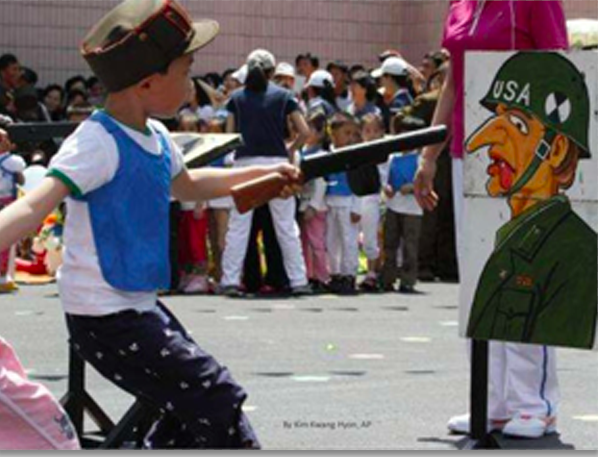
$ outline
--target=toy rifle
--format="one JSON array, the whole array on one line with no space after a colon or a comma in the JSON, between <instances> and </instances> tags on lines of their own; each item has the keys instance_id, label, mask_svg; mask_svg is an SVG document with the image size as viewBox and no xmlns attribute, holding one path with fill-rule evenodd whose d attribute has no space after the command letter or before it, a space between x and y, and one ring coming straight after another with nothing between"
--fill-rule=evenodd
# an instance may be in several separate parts
<instances>
[{"instance_id":1,"label":"toy rifle","mask_svg":"<svg viewBox=\"0 0 598 457\"><path fill-rule=\"evenodd\" d=\"M70 135L76 129L79 124L74 122L37 122L33 123L13 123L2 127L8 134L11 141L16 144L28 142L40 142L55 138L64 138Z\"/></svg>"},{"instance_id":2,"label":"toy rifle","mask_svg":"<svg viewBox=\"0 0 598 457\"><path fill-rule=\"evenodd\" d=\"M238 211L242 214L260 206L277 197L285 186L291 184L301 184L313 179L334 173L352 171L364 166L381 164L385 162L391 154L410 151L430 145L445 142L447 137L447 127L442 125L422 129L365 143L362 143L341 148L333 152L323 152L312 155L302 160L299 166L300 170L300 176L297 182L291 182L289 178L279 173L272 173L251 181L235 186L231 192Z\"/></svg>"}]
</instances>

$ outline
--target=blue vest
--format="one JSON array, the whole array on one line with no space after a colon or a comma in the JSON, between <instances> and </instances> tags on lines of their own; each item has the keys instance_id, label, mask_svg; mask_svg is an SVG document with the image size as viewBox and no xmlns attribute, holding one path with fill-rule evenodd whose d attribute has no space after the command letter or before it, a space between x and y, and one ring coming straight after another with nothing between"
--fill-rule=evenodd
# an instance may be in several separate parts
<instances>
[{"instance_id":1,"label":"blue vest","mask_svg":"<svg viewBox=\"0 0 598 457\"><path fill-rule=\"evenodd\" d=\"M80 199L88 203L92 229L102 274L107 283L117 289L130 292L149 292L170 288L169 239L169 206L171 183L171 152L167 139L157 131L163 154L156 155L146 151L134 141L104 112L98 110L90 120L100 123L115 140L119 156L119 167L112 181L85 195Z\"/></svg>"},{"instance_id":2,"label":"blue vest","mask_svg":"<svg viewBox=\"0 0 598 457\"><path fill-rule=\"evenodd\" d=\"M17 199L18 193L16 173L10 171L5 168L3 164L9 157L10 159L10 154L5 155L7 156L0 158L0 176L4 177L8 177L11 181L11 194L12 198Z\"/></svg>"},{"instance_id":3,"label":"blue vest","mask_svg":"<svg viewBox=\"0 0 598 457\"><path fill-rule=\"evenodd\" d=\"M339 196L348 197L353 194L349 185L346 173L344 171L339 173L334 173L326 177L327 185L326 196Z\"/></svg>"},{"instance_id":4,"label":"blue vest","mask_svg":"<svg viewBox=\"0 0 598 457\"><path fill-rule=\"evenodd\" d=\"M413 183L418 164L418 160L419 154L415 153L410 153L408 154L392 156L389 168L388 183L394 191L398 191L405 184Z\"/></svg>"}]
</instances>

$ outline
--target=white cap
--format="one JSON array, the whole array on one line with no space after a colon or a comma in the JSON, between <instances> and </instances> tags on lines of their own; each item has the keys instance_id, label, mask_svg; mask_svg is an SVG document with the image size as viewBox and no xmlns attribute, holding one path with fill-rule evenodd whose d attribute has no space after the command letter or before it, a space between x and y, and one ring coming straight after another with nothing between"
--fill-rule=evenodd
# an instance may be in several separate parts
<instances>
[{"instance_id":1,"label":"white cap","mask_svg":"<svg viewBox=\"0 0 598 457\"><path fill-rule=\"evenodd\" d=\"M372 77L379 78L383 75L387 74L399 76L408 74L408 66L404 59L397 57L389 57L382 63L381 67L371 72Z\"/></svg>"},{"instance_id":2,"label":"white cap","mask_svg":"<svg viewBox=\"0 0 598 457\"><path fill-rule=\"evenodd\" d=\"M247 64L245 64L237 70L231 74L231 77L236 80L241 84L244 85L247 77L248 72L248 68Z\"/></svg>"},{"instance_id":3,"label":"white cap","mask_svg":"<svg viewBox=\"0 0 598 457\"><path fill-rule=\"evenodd\" d=\"M256 49L250 53L247 59L247 63L248 67L252 67L256 65L260 65L264 70L274 69L276 67L276 63L274 55L268 51L264 49Z\"/></svg>"},{"instance_id":4,"label":"white cap","mask_svg":"<svg viewBox=\"0 0 598 457\"><path fill-rule=\"evenodd\" d=\"M334 86L334 80L332 75L328 71L324 70L315 70L311 75L305 87L310 87L325 88L325 81L329 81L330 85Z\"/></svg>"},{"instance_id":5,"label":"white cap","mask_svg":"<svg viewBox=\"0 0 598 457\"><path fill-rule=\"evenodd\" d=\"M275 71L274 76L287 76L295 78L295 71L294 66L286 62L280 62L277 66Z\"/></svg>"}]
</instances>

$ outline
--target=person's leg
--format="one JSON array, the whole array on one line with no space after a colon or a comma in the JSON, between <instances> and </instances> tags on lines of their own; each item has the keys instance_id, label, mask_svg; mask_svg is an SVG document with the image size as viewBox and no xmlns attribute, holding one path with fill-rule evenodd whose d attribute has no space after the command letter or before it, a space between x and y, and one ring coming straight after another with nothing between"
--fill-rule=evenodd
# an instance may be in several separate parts
<instances>
[{"instance_id":1,"label":"person's leg","mask_svg":"<svg viewBox=\"0 0 598 457\"><path fill-rule=\"evenodd\" d=\"M313 252L310 243L310 232L311 226L310 221L305 221L303 212L300 216L300 234L303 254L306 267L306 274L309 281L313 280L315 277L313 257Z\"/></svg>"},{"instance_id":2,"label":"person's leg","mask_svg":"<svg viewBox=\"0 0 598 457\"><path fill-rule=\"evenodd\" d=\"M406 287L410 288L414 287L417 281L418 271L418 251L422 219L422 216L408 215L401 215L402 223L403 241L402 245L403 261L403 266L401 276L401 287Z\"/></svg>"},{"instance_id":3,"label":"person's leg","mask_svg":"<svg viewBox=\"0 0 598 457\"><path fill-rule=\"evenodd\" d=\"M279 243L284 263L284 268L288 277L291 288L306 286L307 280L305 265L300 241L299 228L295 217L296 205L296 201L293 197L286 199L275 199L269 202L270 211L277 239Z\"/></svg>"},{"instance_id":4,"label":"person's leg","mask_svg":"<svg viewBox=\"0 0 598 457\"><path fill-rule=\"evenodd\" d=\"M316 214L309 223L309 231L308 235L310 248L312 253L313 265L313 278L324 284L329 281L329 277L326 248L326 212L316 212Z\"/></svg>"},{"instance_id":5,"label":"person's leg","mask_svg":"<svg viewBox=\"0 0 598 457\"><path fill-rule=\"evenodd\" d=\"M368 263L368 276L375 277L376 273L377 261L380 255L380 251L378 239L380 216L380 197L376 195L363 198L363 209L362 218L360 225L363 235L363 247Z\"/></svg>"},{"instance_id":6,"label":"person's leg","mask_svg":"<svg viewBox=\"0 0 598 457\"><path fill-rule=\"evenodd\" d=\"M326 246L330 273L332 276L336 276L340 275L340 244L339 240L340 234L340 230L338 226L339 222L339 208L332 207L329 208L327 213L326 234Z\"/></svg>"},{"instance_id":7,"label":"person's leg","mask_svg":"<svg viewBox=\"0 0 598 457\"><path fill-rule=\"evenodd\" d=\"M216 272L215 276L218 283L221 279L222 275L222 257L224 252L227 232L228 231L230 211L229 209L219 209L214 209L214 214L216 221L217 233L216 246L217 250L214 259L216 266Z\"/></svg>"},{"instance_id":8,"label":"person's leg","mask_svg":"<svg viewBox=\"0 0 598 457\"><path fill-rule=\"evenodd\" d=\"M254 210L252 220L245 258L243 264L243 270L242 281L246 292L251 293L255 293L259 291L263 285L263 279L261 257L259 245L259 235L262 230L265 207L262 206Z\"/></svg>"},{"instance_id":9,"label":"person's leg","mask_svg":"<svg viewBox=\"0 0 598 457\"><path fill-rule=\"evenodd\" d=\"M397 276L397 252L400 241L400 226L399 215L390 209L387 209L385 217L384 232L384 262L381 275L382 283L385 288L391 288L396 280Z\"/></svg>"},{"instance_id":10,"label":"person's leg","mask_svg":"<svg viewBox=\"0 0 598 457\"><path fill-rule=\"evenodd\" d=\"M241 283L241 274L248 246L248 242L250 234L253 216L253 210L241 215L234 207L231 211L229 224L225 239L225 247L222 259L222 265L223 273L221 283L222 287L234 286L239 287Z\"/></svg>"},{"instance_id":11,"label":"person's leg","mask_svg":"<svg viewBox=\"0 0 598 457\"><path fill-rule=\"evenodd\" d=\"M438 159L438 167L436 181L436 188L440 199L437 210L437 230L435 235L437 252L436 274L443 280L450 281L457 281L459 277L458 273L455 231L455 221L453 187L453 180L451 166L451 158L449 153L446 149Z\"/></svg>"},{"instance_id":12,"label":"person's leg","mask_svg":"<svg viewBox=\"0 0 598 457\"><path fill-rule=\"evenodd\" d=\"M359 264L359 244L358 239L359 229L359 225L351 221L351 208L342 208L342 217L340 225L339 223L340 233L340 238L342 243L341 254L341 275L345 276L349 276L354 279L357 275Z\"/></svg>"},{"instance_id":13,"label":"person's leg","mask_svg":"<svg viewBox=\"0 0 598 457\"><path fill-rule=\"evenodd\" d=\"M536 417L547 418L556 417L560 400L560 395L556 370L556 352L554 347L524 344L506 343L506 394L509 416L513 417L517 413Z\"/></svg>"},{"instance_id":14,"label":"person's leg","mask_svg":"<svg viewBox=\"0 0 598 457\"><path fill-rule=\"evenodd\" d=\"M242 411L242 405L247 396L243 388L234 381L227 369L199 347L177 320L163 305L159 304L155 310L141 313L131 310L107 316L95 317L67 315L67 323L73 346L78 353L104 376L129 393L152 404L166 414L174 415L184 429L195 437L192 443L169 443L175 448L190 446L197 448L226 449L234 448L259 447L259 443ZM173 431L173 440L178 435Z\"/></svg>"},{"instance_id":15,"label":"person's leg","mask_svg":"<svg viewBox=\"0 0 598 457\"><path fill-rule=\"evenodd\" d=\"M283 260L283 255L277 237L270 208L267 204L264 208L263 223L262 227L263 241L266 264L266 268L265 283L277 290L284 290L289 288L289 280ZM305 262L301 248L301 259L303 263Z\"/></svg>"}]
</instances>

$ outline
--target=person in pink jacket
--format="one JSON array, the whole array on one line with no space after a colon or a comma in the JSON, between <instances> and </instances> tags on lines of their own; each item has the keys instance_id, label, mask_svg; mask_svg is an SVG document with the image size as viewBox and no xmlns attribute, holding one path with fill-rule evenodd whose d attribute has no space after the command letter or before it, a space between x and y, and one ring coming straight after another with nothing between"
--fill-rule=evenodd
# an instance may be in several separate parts
<instances>
[{"instance_id":1,"label":"person in pink jacket","mask_svg":"<svg viewBox=\"0 0 598 457\"><path fill-rule=\"evenodd\" d=\"M65 412L46 387L38 383L29 380L13 348L7 341L0 337L0 450L79 450L79 442L74 428Z\"/></svg>"}]
</instances>

